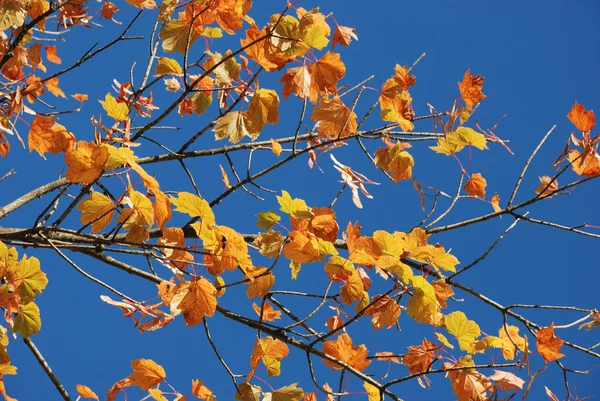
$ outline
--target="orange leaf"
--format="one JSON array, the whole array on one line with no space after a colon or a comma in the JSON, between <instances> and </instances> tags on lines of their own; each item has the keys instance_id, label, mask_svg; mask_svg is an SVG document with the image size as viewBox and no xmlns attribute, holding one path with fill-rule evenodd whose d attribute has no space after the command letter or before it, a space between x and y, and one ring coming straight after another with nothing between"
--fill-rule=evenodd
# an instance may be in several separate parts
<instances>
[{"instance_id":1,"label":"orange leaf","mask_svg":"<svg viewBox=\"0 0 600 401\"><path fill-rule=\"evenodd\" d=\"M106 401L113 401L121 390L125 387L132 385L129 378L125 378L115 383L107 392L107 397Z\"/></svg>"},{"instance_id":2,"label":"orange leaf","mask_svg":"<svg viewBox=\"0 0 600 401\"><path fill-rule=\"evenodd\" d=\"M279 97L276 91L268 89L259 89L253 95L246 112L247 120L250 130L257 132L261 131L267 123L272 124L276 124L279 120L279 114L278 110L279 104Z\"/></svg>"},{"instance_id":3,"label":"orange leaf","mask_svg":"<svg viewBox=\"0 0 600 401\"><path fill-rule=\"evenodd\" d=\"M410 374L425 372L429 369L434 357L435 345L424 338L420 346L408 346L408 351L402 358L402 363L407 366Z\"/></svg>"},{"instance_id":4,"label":"orange leaf","mask_svg":"<svg viewBox=\"0 0 600 401\"><path fill-rule=\"evenodd\" d=\"M502 211L502 209L499 204L500 200L499 194L495 193L492 198L491 200L491 204L493 208L495 213Z\"/></svg>"},{"instance_id":5,"label":"orange leaf","mask_svg":"<svg viewBox=\"0 0 600 401\"><path fill-rule=\"evenodd\" d=\"M328 340L323 343L323 352L339 361L351 366L358 371L361 372L370 364L370 360L367 359L368 351L364 344L354 347L351 338L347 333L343 333L335 340ZM343 367L327 359L323 359L324 364L336 370L341 370Z\"/></svg>"},{"instance_id":6,"label":"orange leaf","mask_svg":"<svg viewBox=\"0 0 600 401\"><path fill-rule=\"evenodd\" d=\"M447 307L446 301L454 294L452 287L446 283L444 279L440 279L442 280L434 281L431 283L434 289L436 298L442 308Z\"/></svg>"},{"instance_id":7,"label":"orange leaf","mask_svg":"<svg viewBox=\"0 0 600 401\"><path fill-rule=\"evenodd\" d=\"M81 94L77 93L70 96L72 96L72 97L80 102L82 102L88 100L88 95L86 94Z\"/></svg>"},{"instance_id":8,"label":"orange leaf","mask_svg":"<svg viewBox=\"0 0 600 401\"><path fill-rule=\"evenodd\" d=\"M487 183L484 177L479 173L474 173L464 186L464 190L468 193L469 196L474 196L482 198L486 197L485 196L485 190Z\"/></svg>"},{"instance_id":9,"label":"orange leaf","mask_svg":"<svg viewBox=\"0 0 600 401\"><path fill-rule=\"evenodd\" d=\"M309 65L308 67L311 78L310 99L313 104L316 103L319 94L325 95L337 93L337 82L345 75L346 69L344 64L337 53L327 52L326 54L314 63Z\"/></svg>"},{"instance_id":10,"label":"orange leaf","mask_svg":"<svg viewBox=\"0 0 600 401\"><path fill-rule=\"evenodd\" d=\"M445 374L450 380L455 394L457 395L458 401L487 401L489 400L487 392L491 385L490 381L481 373L471 369L465 369L449 371ZM460 363L453 365L449 363L444 363L443 368L465 366Z\"/></svg>"},{"instance_id":11,"label":"orange leaf","mask_svg":"<svg viewBox=\"0 0 600 401\"><path fill-rule=\"evenodd\" d=\"M338 43L343 46L349 46L352 39L358 40L356 33L355 35L356 28L351 28L349 27L336 25L333 35L332 44L332 49L334 49L336 44Z\"/></svg>"},{"instance_id":12,"label":"orange leaf","mask_svg":"<svg viewBox=\"0 0 600 401\"><path fill-rule=\"evenodd\" d=\"M472 110L473 106L478 103L484 99L488 97L482 93L482 88L484 77L478 75L472 76L469 68L464 76L463 81L458 83L459 90L468 110Z\"/></svg>"},{"instance_id":13,"label":"orange leaf","mask_svg":"<svg viewBox=\"0 0 600 401\"><path fill-rule=\"evenodd\" d=\"M386 361L393 362L399 364L400 362L398 358L393 352L385 351L383 352L379 352L375 353L376 360L377 359L382 361Z\"/></svg>"},{"instance_id":14,"label":"orange leaf","mask_svg":"<svg viewBox=\"0 0 600 401\"><path fill-rule=\"evenodd\" d=\"M114 14L119 11L119 10L114 3L107 1L106 0L103 4L101 11L101 16L106 19L112 19Z\"/></svg>"},{"instance_id":15,"label":"orange leaf","mask_svg":"<svg viewBox=\"0 0 600 401\"><path fill-rule=\"evenodd\" d=\"M286 258L297 263L310 263L318 260L320 253L317 239L312 235L308 235L299 231L295 231L289 234L290 241L284 246L283 252Z\"/></svg>"},{"instance_id":16,"label":"orange leaf","mask_svg":"<svg viewBox=\"0 0 600 401\"><path fill-rule=\"evenodd\" d=\"M88 387L84 385L78 384L77 383L76 388L77 392L80 397L94 399L98 400L99 399L97 395Z\"/></svg>"},{"instance_id":17,"label":"orange leaf","mask_svg":"<svg viewBox=\"0 0 600 401\"><path fill-rule=\"evenodd\" d=\"M267 322L271 322L277 319L280 319L282 312L274 310L272 305L268 302L264 302L262 313L262 318L261 315L261 307L255 303L253 303L253 309L262 320Z\"/></svg>"},{"instance_id":18,"label":"orange leaf","mask_svg":"<svg viewBox=\"0 0 600 401\"><path fill-rule=\"evenodd\" d=\"M71 150L75 148L75 138L72 133L68 132L64 126L55 123L55 118L37 115L34 119L31 126L28 138L29 148L30 152L35 150L43 157L45 152L50 152L54 154Z\"/></svg>"},{"instance_id":19,"label":"orange leaf","mask_svg":"<svg viewBox=\"0 0 600 401\"><path fill-rule=\"evenodd\" d=\"M575 125L577 129L583 132L589 132L594 127L595 123L595 115L593 110L586 111L584 106L580 104L574 103L572 109L567 115L571 122Z\"/></svg>"},{"instance_id":20,"label":"orange leaf","mask_svg":"<svg viewBox=\"0 0 600 401\"><path fill-rule=\"evenodd\" d=\"M54 95L57 97L67 98L66 97L63 91L58 87L59 79L55 77L45 81L44 84L49 91Z\"/></svg>"},{"instance_id":21,"label":"orange leaf","mask_svg":"<svg viewBox=\"0 0 600 401\"><path fill-rule=\"evenodd\" d=\"M100 177L105 165L108 160L109 154L108 149L93 143L89 143L85 141L78 141L76 149L71 149L65 153L65 161L69 166L66 174L66 178L73 183L81 182L86 184L90 184Z\"/></svg>"},{"instance_id":22,"label":"orange leaf","mask_svg":"<svg viewBox=\"0 0 600 401\"><path fill-rule=\"evenodd\" d=\"M384 327L389 328L393 327L397 322L400 315L400 307L395 300L387 296L374 295L374 299L380 298L365 310L364 315L372 317L371 323L375 331Z\"/></svg>"},{"instance_id":23,"label":"orange leaf","mask_svg":"<svg viewBox=\"0 0 600 401\"><path fill-rule=\"evenodd\" d=\"M93 192L90 197L86 198L78 205L77 209L83 212L82 213L80 219L82 224L87 224L92 223L92 232L98 232L103 230L112 220L114 212L116 208L111 199L99 192Z\"/></svg>"},{"instance_id":24,"label":"orange leaf","mask_svg":"<svg viewBox=\"0 0 600 401\"><path fill-rule=\"evenodd\" d=\"M270 140L272 148L272 152L277 156L281 156L280 155L283 149L282 148L281 144L273 139Z\"/></svg>"},{"instance_id":25,"label":"orange leaf","mask_svg":"<svg viewBox=\"0 0 600 401\"><path fill-rule=\"evenodd\" d=\"M412 86L416 84L415 76L409 73L409 68L406 66L401 66L397 64L394 70L395 74L394 79L403 90L408 90Z\"/></svg>"},{"instance_id":26,"label":"orange leaf","mask_svg":"<svg viewBox=\"0 0 600 401\"><path fill-rule=\"evenodd\" d=\"M149 359L139 359L132 361L131 366L134 371L128 377L132 386L140 386L142 391L145 391L163 381L166 376L164 369L153 361Z\"/></svg>"},{"instance_id":27,"label":"orange leaf","mask_svg":"<svg viewBox=\"0 0 600 401\"><path fill-rule=\"evenodd\" d=\"M280 375L280 363L283 358L288 355L289 349L287 345L279 340L272 337L266 337L256 341L253 350L250 361L253 372L258 366L261 360L266 368L269 377Z\"/></svg>"},{"instance_id":28,"label":"orange leaf","mask_svg":"<svg viewBox=\"0 0 600 401\"><path fill-rule=\"evenodd\" d=\"M551 197L554 192L558 189L558 181L548 176L539 177L540 182L540 186L535 189L535 193L541 196L547 197Z\"/></svg>"},{"instance_id":29,"label":"orange leaf","mask_svg":"<svg viewBox=\"0 0 600 401\"><path fill-rule=\"evenodd\" d=\"M205 401L215 401L216 397L210 389L203 384L201 380L193 380L192 383L192 394L196 397Z\"/></svg>"},{"instance_id":30,"label":"orange leaf","mask_svg":"<svg viewBox=\"0 0 600 401\"><path fill-rule=\"evenodd\" d=\"M310 117L311 121L320 122L318 130L319 136L323 138L343 138L355 133L357 129L356 114L349 108L336 96L330 100L328 99L322 99L319 105L313 108L313 111Z\"/></svg>"},{"instance_id":31,"label":"orange leaf","mask_svg":"<svg viewBox=\"0 0 600 401\"><path fill-rule=\"evenodd\" d=\"M187 281L181 284L179 290L171 301L171 311L176 313L183 312L185 322L190 327L200 323L205 316L213 317L217 304L216 293L217 291L213 284L204 278L196 278L191 281Z\"/></svg>"},{"instance_id":32,"label":"orange leaf","mask_svg":"<svg viewBox=\"0 0 600 401\"><path fill-rule=\"evenodd\" d=\"M264 297L275 283L275 276L269 271L263 267L258 267L249 272L249 276L255 278L251 281L245 282L248 286L246 292L248 298Z\"/></svg>"},{"instance_id":33,"label":"orange leaf","mask_svg":"<svg viewBox=\"0 0 600 401\"><path fill-rule=\"evenodd\" d=\"M549 327L540 329L536 335L536 343L538 351L545 361L547 363L559 359L565 355L558 352L564 343L564 341L554 335L554 322Z\"/></svg>"},{"instance_id":34,"label":"orange leaf","mask_svg":"<svg viewBox=\"0 0 600 401\"><path fill-rule=\"evenodd\" d=\"M57 56L57 51L56 46L45 46L46 53L46 57L48 61L56 64L61 64L62 60Z\"/></svg>"},{"instance_id":35,"label":"orange leaf","mask_svg":"<svg viewBox=\"0 0 600 401\"><path fill-rule=\"evenodd\" d=\"M286 99L292 92L301 99L306 99L310 94L310 88L312 83L312 79L309 71L306 66L302 66L288 69L281 78L279 82L285 84L282 90L282 94Z\"/></svg>"}]
</instances>

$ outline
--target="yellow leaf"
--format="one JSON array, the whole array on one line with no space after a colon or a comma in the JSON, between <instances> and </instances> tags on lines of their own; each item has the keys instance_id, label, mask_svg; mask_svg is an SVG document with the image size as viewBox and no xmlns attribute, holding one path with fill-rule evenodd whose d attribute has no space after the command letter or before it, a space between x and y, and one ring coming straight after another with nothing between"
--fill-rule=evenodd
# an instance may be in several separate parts
<instances>
[{"instance_id":1,"label":"yellow leaf","mask_svg":"<svg viewBox=\"0 0 600 401\"><path fill-rule=\"evenodd\" d=\"M267 123L272 124L276 124L279 119L279 114L278 110L279 104L279 96L274 90L266 89L259 89L254 94L248 106L246 113L248 129L257 133L261 131Z\"/></svg>"},{"instance_id":2,"label":"yellow leaf","mask_svg":"<svg viewBox=\"0 0 600 401\"><path fill-rule=\"evenodd\" d=\"M201 35L213 39L220 38L224 35L221 29L217 27L205 27Z\"/></svg>"},{"instance_id":3,"label":"yellow leaf","mask_svg":"<svg viewBox=\"0 0 600 401\"><path fill-rule=\"evenodd\" d=\"M91 196L85 199L78 205L78 209L82 212L80 219L81 223L85 225L92 223L92 232L98 232L103 230L112 220L115 209L115 206L110 198L99 192L93 192Z\"/></svg>"},{"instance_id":4,"label":"yellow leaf","mask_svg":"<svg viewBox=\"0 0 600 401\"><path fill-rule=\"evenodd\" d=\"M184 316L184 320L189 327L191 327L201 322L205 316L213 317L217 305L216 292L216 288L209 281L204 278L196 278L189 282L183 283L177 293L173 298L171 302L171 311L183 312Z\"/></svg>"},{"instance_id":5,"label":"yellow leaf","mask_svg":"<svg viewBox=\"0 0 600 401\"><path fill-rule=\"evenodd\" d=\"M289 349L286 344L270 336L257 340L254 346L250 361L250 365L254 371L257 367L261 360L266 368L269 377L278 376L280 375L280 363L283 358L288 355Z\"/></svg>"},{"instance_id":6,"label":"yellow leaf","mask_svg":"<svg viewBox=\"0 0 600 401\"><path fill-rule=\"evenodd\" d=\"M277 213L272 211L266 212L260 212L256 215L258 219L256 225L260 228L262 228L268 231L278 222L281 218Z\"/></svg>"},{"instance_id":7,"label":"yellow leaf","mask_svg":"<svg viewBox=\"0 0 600 401\"><path fill-rule=\"evenodd\" d=\"M158 63L155 68L155 76L176 75L181 76L183 72L182 68L176 60L169 58L163 57L158 58Z\"/></svg>"},{"instance_id":8,"label":"yellow leaf","mask_svg":"<svg viewBox=\"0 0 600 401\"><path fill-rule=\"evenodd\" d=\"M452 144L458 146L460 150L465 146L470 145L475 147L481 150L488 149L486 144L487 142L484 136L471 128L465 127L458 127L457 130L449 134L447 140Z\"/></svg>"},{"instance_id":9,"label":"yellow leaf","mask_svg":"<svg viewBox=\"0 0 600 401\"><path fill-rule=\"evenodd\" d=\"M14 319L13 331L20 334L24 338L30 337L32 335L38 333L41 327L41 320L39 308L37 306L34 302L30 302L25 305L22 305L19 312Z\"/></svg>"},{"instance_id":10,"label":"yellow leaf","mask_svg":"<svg viewBox=\"0 0 600 401\"><path fill-rule=\"evenodd\" d=\"M379 389L371 384L367 382L363 382L363 386L367 393L368 397L368 401L380 401L384 398L381 397Z\"/></svg>"},{"instance_id":11,"label":"yellow leaf","mask_svg":"<svg viewBox=\"0 0 600 401\"><path fill-rule=\"evenodd\" d=\"M81 384L77 384L76 387L77 392L80 397L85 398L96 399L96 400L100 399L98 397L90 388L86 386Z\"/></svg>"},{"instance_id":12,"label":"yellow leaf","mask_svg":"<svg viewBox=\"0 0 600 401\"><path fill-rule=\"evenodd\" d=\"M297 401L301 400L304 394L302 388L297 388L297 383L280 388L276 390L271 393L271 401Z\"/></svg>"},{"instance_id":13,"label":"yellow leaf","mask_svg":"<svg viewBox=\"0 0 600 401\"><path fill-rule=\"evenodd\" d=\"M458 341L460 349L464 351L469 351L472 349L472 345L481 333L479 326L473 321L468 319L464 313L460 311L456 311L445 316L445 325L448 332L456 337Z\"/></svg>"},{"instance_id":14,"label":"yellow leaf","mask_svg":"<svg viewBox=\"0 0 600 401\"><path fill-rule=\"evenodd\" d=\"M128 112L129 112L127 104L121 102L117 102L115 98L109 93L107 93L104 101L99 101L106 112L111 117L118 121L123 121L128 119Z\"/></svg>"},{"instance_id":15,"label":"yellow leaf","mask_svg":"<svg viewBox=\"0 0 600 401\"><path fill-rule=\"evenodd\" d=\"M113 170L126 165L133 161L135 161L137 158L131 149L126 147L122 147L118 148L109 144L105 144L102 146L107 148L109 153L109 157L105 167L106 170Z\"/></svg>"},{"instance_id":16,"label":"yellow leaf","mask_svg":"<svg viewBox=\"0 0 600 401\"><path fill-rule=\"evenodd\" d=\"M27 16L27 11L18 4L20 3L3 2L0 6L0 31L4 31L9 28L13 26L20 26L24 23Z\"/></svg>"},{"instance_id":17,"label":"yellow leaf","mask_svg":"<svg viewBox=\"0 0 600 401\"><path fill-rule=\"evenodd\" d=\"M280 155L283 149L282 148L281 144L273 139L271 139L272 152L277 156L281 156Z\"/></svg>"},{"instance_id":18,"label":"yellow leaf","mask_svg":"<svg viewBox=\"0 0 600 401\"><path fill-rule=\"evenodd\" d=\"M177 207L176 211L190 215L192 217L200 217L204 223L210 226L215 225L215 217L207 201L193 194L186 192L178 192L178 198L171 196L171 202Z\"/></svg>"},{"instance_id":19,"label":"yellow leaf","mask_svg":"<svg viewBox=\"0 0 600 401\"><path fill-rule=\"evenodd\" d=\"M425 262L431 265L437 270L441 269L447 271L456 272L456 265L460 263L456 257L446 252L443 246L439 245L425 245L427 246L419 247L410 253L410 258L414 259L421 262Z\"/></svg>"},{"instance_id":20,"label":"yellow leaf","mask_svg":"<svg viewBox=\"0 0 600 401\"><path fill-rule=\"evenodd\" d=\"M315 25L308 29L304 35L303 42L307 45L318 50L322 50L329 43L329 39L327 39L326 34L322 27Z\"/></svg>"},{"instance_id":21,"label":"yellow leaf","mask_svg":"<svg viewBox=\"0 0 600 401\"><path fill-rule=\"evenodd\" d=\"M152 388L148 390L148 391L153 400L158 401L168 401L167 398L165 398L161 390L156 388Z\"/></svg>"},{"instance_id":22,"label":"yellow leaf","mask_svg":"<svg viewBox=\"0 0 600 401\"><path fill-rule=\"evenodd\" d=\"M407 311L408 315L414 318L416 322L425 323L435 323L437 319L438 307L434 289L426 279L420 276L414 276L411 280L414 290L413 296L408 300Z\"/></svg>"},{"instance_id":23,"label":"yellow leaf","mask_svg":"<svg viewBox=\"0 0 600 401\"><path fill-rule=\"evenodd\" d=\"M133 371L128 377L132 386L140 386L142 391L146 391L152 387L162 382L166 376L164 369L153 361L149 359L135 359L131 364Z\"/></svg>"},{"instance_id":24,"label":"yellow leaf","mask_svg":"<svg viewBox=\"0 0 600 401\"><path fill-rule=\"evenodd\" d=\"M439 341L447 347L451 348L449 349L454 349L454 347L443 334L439 333L435 333Z\"/></svg>"},{"instance_id":25,"label":"yellow leaf","mask_svg":"<svg viewBox=\"0 0 600 401\"><path fill-rule=\"evenodd\" d=\"M63 91L59 88L58 83L59 85L59 79L56 77L48 79L44 83L44 84L50 92L51 93L57 97L59 97L66 98L66 97Z\"/></svg>"},{"instance_id":26,"label":"yellow leaf","mask_svg":"<svg viewBox=\"0 0 600 401\"><path fill-rule=\"evenodd\" d=\"M159 38L162 39L162 49L166 52L172 52L176 51L181 54L185 52L188 41L190 26L188 22L173 19L164 24L159 34ZM190 47L196 39L194 34L192 34L189 43Z\"/></svg>"},{"instance_id":27,"label":"yellow leaf","mask_svg":"<svg viewBox=\"0 0 600 401\"><path fill-rule=\"evenodd\" d=\"M254 140L259 136L259 132L252 129L248 120L248 115L244 112L232 111L219 118L214 121L215 125L213 129L215 133L215 139L218 140L228 138L230 142L234 144L240 141L245 136L247 136Z\"/></svg>"},{"instance_id":28,"label":"yellow leaf","mask_svg":"<svg viewBox=\"0 0 600 401\"><path fill-rule=\"evenodd\" d=\"M297 219L301 219L312 218L313 215L309 208L306 204L304 200L297 198L292 199L287 191L283 190L282 192L282 196L276 196L277 200L280 206L280 210L289 215Z\"/></svg>"},{"instance_id":29,"label":"yellow leaf","mask_svg":"<svg viewBox=\"0 0 600 401\"><path fill-rule=\"evenodd\" d=\"M21 297L21 304L25 304L32 301L36 294L40 294L42 290L46 287L48 280L45 273L42 272L40 268L40 264L38 259L34 257L28 258L25 254L22 259L17 263L16 281L22 281L18 289L19 296Z\"/></svg>"}]
</instances>

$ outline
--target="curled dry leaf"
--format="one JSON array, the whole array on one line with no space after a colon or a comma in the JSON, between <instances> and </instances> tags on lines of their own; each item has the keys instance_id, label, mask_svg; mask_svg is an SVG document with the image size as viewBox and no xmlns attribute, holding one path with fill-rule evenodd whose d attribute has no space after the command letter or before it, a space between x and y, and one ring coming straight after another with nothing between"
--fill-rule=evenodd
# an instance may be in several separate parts
<instances>
[{"instance_id":1,"label":"curled dry leaf","mask_svg":"<svg viewBox=\"0 0 600 401\"><path fill-rule=\"evenodd\" d=\"M551 197L553 193L557 192L558 186L558 181L548 176L539 176L540 185L535 189L535 193L543 197Z\"/></svg>"}]
</instances>

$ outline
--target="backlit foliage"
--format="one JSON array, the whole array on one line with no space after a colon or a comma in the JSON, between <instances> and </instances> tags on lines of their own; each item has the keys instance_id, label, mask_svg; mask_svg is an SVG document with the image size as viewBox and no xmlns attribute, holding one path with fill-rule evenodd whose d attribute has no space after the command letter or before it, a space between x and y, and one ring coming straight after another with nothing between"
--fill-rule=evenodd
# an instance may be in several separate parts
<instances>
[{"instance_id":1,"label":"backlit foliage","mask_svg":"<svg viewBox=\"0 0 600 401\"><path fill-rule=\"evenodd\" d=\"M0 328L0 376L16 374L17 361L11 361L9 338L19 335L35 351L31 337L38 333L47 314L34 301L56 277L55 267L17 250L21 247L45 247L102 288L100 307L119 309L139 332L158 330L169 324L187 325L192 331L202 330L233 382L229 393L213 393L214 384L190 376L189 389L176 389L166 382L167 372L155 360L139 358L131 362L133 372L101 392L107 400L137 396L133 386L154 400L217 399L292 401L326 399L356 395L368 400L401 399L395 385L414 378L427 391L433 375L444 375L458 401L524 398L536 374L530 366L542 362L563 371L568 389L567 349L600 359L596 350L561 339L561 329L578 326L589 331L600 325L599 311L579 308L546 308L583 314L571 325L560 327L549 321L535 322L523 316L519 308L545 308L541 306L503 306L461 282L458 275L482 261L494 245L472 264L461 260L462 245L451 251L437 234L504 215L596 237L582 227L570 228L526 217L528 205L562 194L600 175L600 159L594 112L577 103L564 112L575 128L553 166L557 170L539 178L541 186L529 189L527 201L513 202L529 163L524 167L512 194L499 194L470 161L473 153L511 150L493 129L482 129L472 116L485 100L484 77L467 71L458 80L455 100L447 110L414 111L411 90L417 83L415 64L398 66L368 89L378 92L368 115L360 115L357 108L366 86L343 81L351 66L344 63L343 50L360 39L355 28L341 25L326 10L302 8L298 2L289 3L262 24L253 18L253 0L128 0L121 2L11 0L0 3L0 155L7 159L14 146L24 146L61 178L20 197L0 209L0 219L42 196L48 207L30 212L35 219L19 228L0 228L0 302L5 322ZM137 8L156 22L149 60L137 60L147 68L131 82L114 81L99 99L61 89L73 70L120 42L137 39L127 32L137 21L120 21L121 9ZM356 208L369 208L369 185L381 185L365 176L379 175L386 185L400 185L430 213L418 226L365 232L357 221L339 221L334 204L347 188ZM259 197L260 178L300 157L312 168L329 163L341 174L341 190L329 205L309 205L288 181ZM93 48L72 65L68 63L69 43L48 44L39 38L58 30L102 29L98 24L123 23L123 33L105 46ZM157 285L141 302L92 276L69 256L76 253ZM238 350L233 374L217 350L224 345L208 329L213 319L228 319L258 332L253 348ZM228 211L216 206L235 192L239 196L254 196L269 205L256 213L256 232L248 233L222 223ZM460 184L454 197L417 180L421 163L434 163L448 155L459 164ZM179 134L179 149L172 150L152 135L172 114L200 128ZM439 223L463 197L485 203L489 213L447 226ZM427 333L422 340L395 355L392 344L379 341L379 334L402 327ZM496 325L484 327L462 310L461 295L468 293L499 314ZM93 130L62 124L61 112L48 112L42 105L55 102L71 113L99 106L90 116ZM191 187L174 190L170 181L155 178L155 168L168 161L177 161ZM187 169L188 158L223 155L217 177ZM334 157L337 147L359 144L372 168L358 173L355 161ZM272 388L268 378L307 368L313 381ZM284 102L303 106L299 120L289 124L280 117ZM316 293L296 291L293 284L302 275L310 275ZM99 399L91 388L82 384L59 392L76 391L83 399ZM223 190L214 200L203 197L204 187L214 180ZM250 154L246 167L228 155L237 152ZM439 196L452 198L446 211L435 210ZM221 37L236 37L237 48L222 47ZM11 391L0 378L0 393L9 401ZM267 167L255 168L250 157L266 159ZM370 324L367 336L356 328L363 320ZM427 160L416 156L413 146L429 152ZM388 366L383 379L371 371ZM316 363L332 369L317 375ZM127 254L142 261L136 264L121 256ZM367 116L373 128L361 128ZM342 382L337 391L327 383ZM277 79L260 81L269 73ZM340 176L329 176L332 186Z\"/></svg>"}]
</instances>

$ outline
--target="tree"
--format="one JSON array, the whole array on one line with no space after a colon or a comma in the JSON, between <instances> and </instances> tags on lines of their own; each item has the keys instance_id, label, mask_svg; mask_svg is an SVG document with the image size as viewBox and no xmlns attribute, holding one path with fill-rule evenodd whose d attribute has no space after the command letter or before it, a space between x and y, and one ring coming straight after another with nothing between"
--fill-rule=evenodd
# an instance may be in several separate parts
<instances>
[{"instance_id":1,"label":"tree","mask_svg":"<svg viewBox=\"0 0 600 401\"><path fill-rule=\"evenodd\" d=\"M492 287L499 298L487 296L482 283L468 278L476 272L503 282L494 254L516 265L523 256L500 247L518 226L551 230L578 238L598 240L593 224L574 222L578 192L594 186L600 169L594 112L575 102L565 113L573 126L561 129L561 144L547 152L537 186L530 185L535 161L556 127L550 128L520 165L511 155L519 137L503 138L497 124L483 125L478 119L487 97L480 71L464 70L449 104L425 108L412 104L417 71L423 57L396 66L382 81L370 76L350 83L343 52L359 39L355 30L325 11L289 3L274 11L246 0L146 1L94 4L81 0L13 0L0 4L0 66L2 87L0 152L4 158L0 215L0 302L5 318L0 337L0 391L6 399L27 391L9 386L16 369L34 364L48 376L63 399L76 392L83 398L98 398L91 389L115 397L166 399L233 397L240 400L407 399L443 390L461 400L494 400L526 397L532 387L543 386L549 398L581 399L573 382L584 384L600 356L588 331L600 325L600 314L583 294L565 289L540 266L534 266L536 283L513 277L511 287ZM137 330L147 336L172 333L157 349L179 341L206 351L201 360L191 362L178 353L176 369L164 368L151 349L127 366L101 365L113 387L97 388L82 368L80 377L63 377L48 354L57 351L35 346L36 336L93 339L85 328L100 322L110 340L100 348L110 353L120 335ZM19 175L10 166L21 142L33 154L19 157L44 162L40 177L60 175L52 181L17 183ZM535 286L557 288L574 296L575 307L521 299ZM63 304L47 305L44 300L62 280L69 289L102 295L91 311L75 295L66 293ZM505 164L519 164L516 176L488 185L486 178L498 171L479 154L503 154ZM537 253L568 253L573 265L585 263L582 253L557 241L545 246L531 242ZM115 79L112 91L84 72L95 62ZM81 333L63 332L60 321L64 316L80 321ZM22 340L32 356L14 358L12 336ZM70 79L82 79L83 87L64 93ZM114 52L127 42L135 42L142 50ZM92 46L97 31L117 33ZM60 349L63 358L81 364L74 352ZM592 272L566 272L557 268L551 272L594 277ZM82 116L91 117L93 133L84 129ZM436 165L437 180L426 173L426 165ZM403 387L404 382L415 382L426 389ZM77 57L71 42L86 48Z\"/></svg>"}]
</instances>

